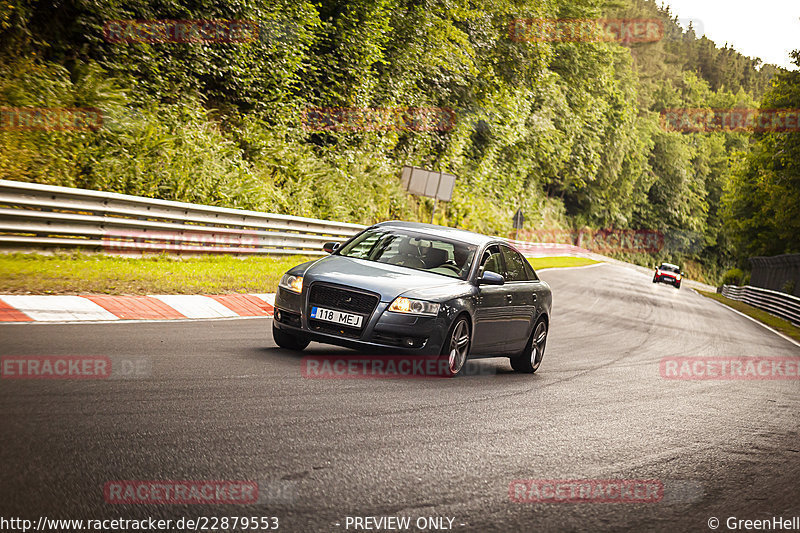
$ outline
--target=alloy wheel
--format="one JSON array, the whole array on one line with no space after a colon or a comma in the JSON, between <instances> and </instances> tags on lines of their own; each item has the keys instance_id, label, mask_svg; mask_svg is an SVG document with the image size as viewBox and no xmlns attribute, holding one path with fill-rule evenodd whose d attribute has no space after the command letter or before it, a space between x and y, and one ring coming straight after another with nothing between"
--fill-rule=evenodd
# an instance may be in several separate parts
<instances>
[{"instance_id":1,"label":"alloy wheel","mask_svg":"<svg viewBox=\"0 0 800 533\"><path fill-rule=\"evenodd\" d=\"M460 372L468 356L470 343L469 328L466 320L462 318L458 322L454 328L451 336L448 351L448 362L451 375L455 375Z\"/></svg>"},{"instance_id":2,"label":"alloy wheel","mask_svg":"<svg viewBox=\"0 0 800 533\"><path fill-rule=\"evenodd\" d=\"M534 370L538 369L543 357L546 344L547 331L547 327L544 321L540 321L537 325L532 339L531 346L530 360L532 369Z\"/></svg>"}]
</instances>

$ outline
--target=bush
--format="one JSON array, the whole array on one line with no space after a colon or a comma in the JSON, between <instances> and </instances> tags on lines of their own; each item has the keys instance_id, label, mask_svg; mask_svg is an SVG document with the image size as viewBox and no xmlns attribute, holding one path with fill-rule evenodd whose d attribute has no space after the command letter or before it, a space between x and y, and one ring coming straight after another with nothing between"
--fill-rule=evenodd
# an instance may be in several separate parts
<instances>
[{"instance_id":1,"label":"bush","mask_svg":"<svg viewBox=\"0 0 800 533\"><path fill-rule=\"evenodd\" d=\"M744 278L744 274L742 270L738 268L734 268L725 272L723 276L723 285L741 285Z\"/></svg>"}]
</instances>

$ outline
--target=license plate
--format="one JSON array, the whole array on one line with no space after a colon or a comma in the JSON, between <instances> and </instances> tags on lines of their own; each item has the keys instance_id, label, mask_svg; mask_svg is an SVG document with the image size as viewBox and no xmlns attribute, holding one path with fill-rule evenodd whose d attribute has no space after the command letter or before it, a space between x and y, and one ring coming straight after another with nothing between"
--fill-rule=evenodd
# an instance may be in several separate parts
<instances>
[{"instance_id":1,"label":"license plate","mask_svg":"<svg viewBox=\"0 0 800 533\"><path fill-rule=\"evenodd\" d=\"M353 327L360 327L362 323L363 317L360 315L332 310L316 307L312 307L310 317L314 319L336 323Z\"/></svg>"}]
</instances>

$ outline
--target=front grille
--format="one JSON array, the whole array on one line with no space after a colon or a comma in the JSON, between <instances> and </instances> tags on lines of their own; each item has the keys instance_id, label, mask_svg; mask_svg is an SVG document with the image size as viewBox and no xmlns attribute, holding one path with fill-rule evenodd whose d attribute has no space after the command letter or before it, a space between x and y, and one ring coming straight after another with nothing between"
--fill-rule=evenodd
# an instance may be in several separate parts
<instances>
[{"instance_id":1,"label":"front grille","mask_svg":"<svg viewBox=\"0 0 800 533\"><path fill-rule=\"evenodd\" d=\"M311 330L318 332L334 335L358 339L361 335L361 330L358 328L354 328L317 320L313 319L309 319L309 326Z\"/></svg>"},{"instance_id":2,"label":"front grille","mask_svg":"<svg viewBox=\"0 0 800 533\"><path fill-rule=\"evenodd\" d=\"M309 303L314 306L352 312L369 316L377 305L380 298L376 295L354 291L327 285L313 284L310 290Z\"/></svg>"}]
</instances>

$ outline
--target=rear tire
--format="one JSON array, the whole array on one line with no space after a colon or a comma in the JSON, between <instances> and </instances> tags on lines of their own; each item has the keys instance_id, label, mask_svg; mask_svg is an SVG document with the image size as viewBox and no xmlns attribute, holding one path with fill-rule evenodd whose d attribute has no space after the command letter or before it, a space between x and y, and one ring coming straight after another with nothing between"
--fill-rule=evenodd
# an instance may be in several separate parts
<instances>
[{"instance_id":1,"label":"rear tire","mask_svg":"<svg viewBox=\"0 0 800 533\"><path fill-rule=\"evenodd\" d=\"M511 366L516 372L523 373L534 373L538 370L544 355L546 344L548 329L547 323L544 319L540 319L535 326L527 344L521 353L510 358Z\"/></svg>"},{"instance_id":2,"label":"rear tire","mask_svg":"<svg viewBox=\"0 0 800 533\"><path fill-rule=\"evenodd\" d=\"M273 338L276 344L281 348L296 351L302 351L307 347L310 341L277 329L273 321L272 332Z\"/></svg>"}]
</instances>

